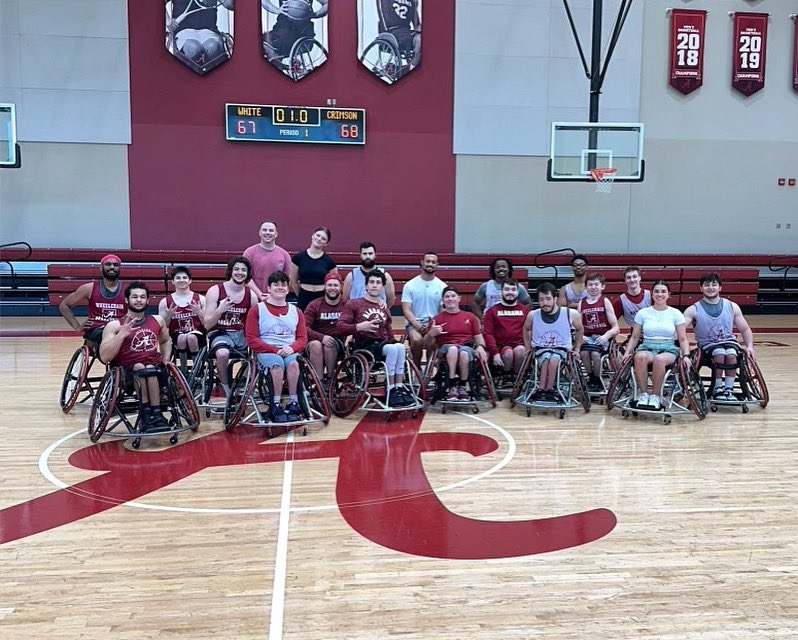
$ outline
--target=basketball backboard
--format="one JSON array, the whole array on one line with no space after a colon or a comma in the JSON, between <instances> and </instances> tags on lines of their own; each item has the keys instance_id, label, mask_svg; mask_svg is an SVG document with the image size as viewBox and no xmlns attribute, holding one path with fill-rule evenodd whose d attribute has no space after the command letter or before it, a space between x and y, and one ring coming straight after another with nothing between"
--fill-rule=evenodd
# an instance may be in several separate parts
<instances>
[{"instance_id":1,"label":"basketball backboard","mask_svg":"<svg viewBox=\"0 0 798 640\"><path fill-rule=\"evenodd\" d=\"M579 122L553 122L551 132L551 148L547 171L547 181L591 182L595 179L590 174L590 169L616 169L615 182L643 182L645 167L643 156L644 124L638 123Z\"/></svg>"},{"instance_id":2,"label":"basketball backboard","mask_svg":"<svg viewBox=\"0 0 798 640\"><path fill-rule=\"evenodd\" d=\"M0 167L8 167L12 168L19 167L19 158L16 131L16 111L14 103L0 103Z\"/></svg>"}]
</instances>

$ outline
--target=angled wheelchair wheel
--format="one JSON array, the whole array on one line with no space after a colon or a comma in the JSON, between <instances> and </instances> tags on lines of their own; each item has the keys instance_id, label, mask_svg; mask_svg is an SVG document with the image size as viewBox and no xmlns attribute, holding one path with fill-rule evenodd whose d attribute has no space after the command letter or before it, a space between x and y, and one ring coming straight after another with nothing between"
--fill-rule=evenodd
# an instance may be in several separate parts
<instances>
[{"instance_id":1,"label":"angled wheelchair wheel","mask_svg":"<svg viewBox=\"0 0 798 640\"><path fill-rule=\"evenodd\" d=\"M166 366L169 377L167 384L168 395L173 414L174 426L179 427L183 426L181 423L194 431L198 429L201 419L195 400L183 375L181 370L174 363L170 362Z\"/></svg>"},{"instance_id":2,"label":"angled wheelchair wheel","mask_svg":"<svg viewBox=\"0 0 798 640\"><path fill-rule=\"evenodd\" d=\"M634 394L634 380L632 372L634 362L631 356L621 364L611 382L607 394L607 409L608 411L617 406L621 407L625 406Z\"/></svg>"},{"instance_id":3,"label":"angled wheelchair wheel","mask_svg":"<svg viewBox=\"0 0 798 640\"><path fill-rule=\"evenodd\" d=\"M69 413L76 403L78 399L87 377L89 364L91 356L88 345L84 344L74 352L67 366L62 383L59 397L59 401L61 408L64 413Z\"/></svg>"},{"instance_id":4,"label":"angled wheelchair wheel","mask_svg":"<svg viewBox=\"0 0 798 640\"><path fill-rule=\"evenodd\" d=\"M359 354L352 354L343 359L337 367L330 388L330 404L332 411L336 416L344 418L352 414L363 405L368 391L368 384L370 368L365 358Z\"/></svg>"},{"instance_id":5,"label":"angled wheelchair wheel","mask_svg":"<svg viewBox=\"0 0 798 640\"><path fill-rule=\"evenodd\" d=\"M534 349L530 349L527 353L521 366L511 392L510 401L510 406L514 407L516 403L515 400L520 396L532 369L535 365Z\"/></svg>"},{"instance_id":6,"label":"angled wheelchair wheel","mask_svg":"<svg viewBox=\"0 0 798 640\"><path fill-rule=\"evenodd\" d=\"M243 417L249 402L255 390L257 375L257 367L254 360L242 360L230 386L231 390L226 402L223 415L223 422L225 429L230 430L238 424Z\"/></svg>"},{"instance_id":7,"label":"angled wheelchair wheel","mask_svg":"<svg viewBox=\"0 0 798 640\"><path fill-rule=\"evenodd\" d=\"M113 367L108 370L99 383L94 399L88 422L88 434L92 442L97 442L106 430L109 421L116 407L121 377L121 368Z\"/></svg>"},{"instance_id":8,"label":"angled wheelchair wheel","mask_svg":"<svg viewBox=\"0 0 798 640\"><path fill-rule=\"evenodd\" d=\"M309 420L314 417L314 413L322 416L322 420L325 425L328 424L331 417L331 411L329 403L321 383L316 372L306 359L299 357L301 389L300 398L300 403Z\"/></svg>"},{"instance_id":9,"label":"angled wheelchair wheel","mask_svg":"<svg viewBox=\"0 0 798 640\"><path fill-rule=\"evenodd\" d=\"M704 419L709 411L709 406L704 385L692 365L687 365L681 359L677 371L678 379L683 391L684 397L689 407L699 419Z\"/></svg>"},{"instance_id":10,"label":"angled wheelchair wheel","mask_svg":"<svg viewBox=\"0 0 798 640\"><path fill-rule=\"evenodd\" d=\"M763 376L759 367L755 360L751 360L746 354L742 356L743 362L741 368L741 386L744 384L743 392L748 394L753 398L759 400L760 407L765 408L769 402L769 392Z\"/></svg>"},{"instance_id":11,"label":"angled wheelchair wheel","mask_svg":"<svg viewBox=\"0 0 798 640\"><path fill-rule=\"evenodd\" d=\"M288 63L290 76L294 81L298 81L313 71L324 63L328 56L328 52L322 44L313 38L307 37L301 37L293 44L290 51Z\"/></svg>"},{"instance_id":12,"label":"angled wheelchair wheel","mask_svg":"<svg viewBox=\"0 0 798 640\"><path fill-rule=\"evenodd\" d=\"M481 395L483 395L485 400L489 402L492 407L496 407L498 402L498 398L494 383L488 367L485 361L477 357L478 376L481 376L481 380L484 390L480 388Z\"/></svg>"},{"instance_id":13,"label":"angled wheelchair wheel","mask_svg":"<svg viewBox=\"0 0 798 640\"><path fill-rule=\"evenodd\" d=\"M361 57L361 62L365 65L378 77L391 85L397 81L401 74L402 60L396 39L392 34L383 33L379 35L364 51Z\"/></svg>"},{"instance_id":14,"label":"angled wheelchair wheel","mask_svg":"<svg viewBox=\"0 0 798 640\"><path fill-rule=\"evenodd\" d=\"M591 407L591 402L586 380L581 361L578 354L571 352L568 358L568 372L571 380L573 397L580 403L585 412L589 412Z\"/></svg>"},{"instance_id":15,"label":"angled wheelchair wheel","mask_svg":"<svg viewBox=\"0 0 798 640\"><path fill-rule=\"evenodd\" d=\"M414 360L408 358L406 361L407 369L407 382L415 396L423 403L426 399L427 395L427 386L424 375L423 376L419 368L413 361Z\"/></svg>"}]
</instances>

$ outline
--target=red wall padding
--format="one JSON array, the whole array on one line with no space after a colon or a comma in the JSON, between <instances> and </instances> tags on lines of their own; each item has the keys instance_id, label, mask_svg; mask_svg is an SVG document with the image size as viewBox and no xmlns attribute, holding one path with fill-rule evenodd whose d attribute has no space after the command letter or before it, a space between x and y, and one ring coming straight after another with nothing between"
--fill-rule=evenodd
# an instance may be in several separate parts
<instances>
[{"instance_id":1,"label":"red wall padding","mask_svg":"<svg viewBox=\"0 0 798 640\"><path fill-rule=\"evenodd\" d=\"M157 0L129 2L130 66L132 122L132 144L129 149L131 247L135 249L228 249L257 243L257 228L262 219L276 220L280 235L278 243L288 247L306 247L314 227L325 224L333 231L332 251L350 251L366 238L376 243L379 251L454 250L455 161L452 151L454 0L424 2L422 65L406 78L390 87L372 76L356 59L356 4L354 0L331 0L329 13L330 57L324 66L297 84L272 68L260 54L259 0L236 0L234 58L201 78L170 56L164 48L164 2ZM233 143L225 141L223 103L325 105L328 98L336 98L338 106L361 107L367 109L367 143L365 147L271 143Z\"/></svg>"}]
</instances>

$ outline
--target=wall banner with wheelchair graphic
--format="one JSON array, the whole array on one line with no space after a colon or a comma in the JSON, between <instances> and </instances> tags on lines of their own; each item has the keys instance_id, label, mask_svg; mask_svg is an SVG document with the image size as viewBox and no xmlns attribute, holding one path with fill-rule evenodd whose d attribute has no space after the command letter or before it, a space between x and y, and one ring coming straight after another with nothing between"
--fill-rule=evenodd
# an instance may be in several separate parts
<instances>
[{"instance_id":1,"label":"wall banner with wheelchair graphic","mask_svg":"<svg viewBox=\"0 0 798 640\"><path fill-rule=\"evenodd\" d=\"M703 81L704 44L706 29L706 18L707 12L703 10L690 10L672 9L671 14L670 76L669 84L685 96L701 86Z\"/></svg>"},{"instance_id":2,"label":"wall banner with wheelchair graphic","mask_svg":"<svg viewBox=\"0 0 798 640\"><path fill-rule=\"evenodd\" d=\"M203 75L231 58L233 53L234 13L234 0L165 0L166 49L176 58L199 75Z\"/></svg>"},{"instance_id":3,"label":"wall banner with wheelchair graphic","mask_svg":"<svg viewBox=\"0 0 798 640\"><path fill-rule=\"evenodd\" d=\"M358 56L362 64L374 75L388 84L392 84L406 75L419 65L421 58L421 30L422 0L358 0Z\"/></svg>"},{"instance_id":4,"label":"wall banner with wheelchair graphic","mask_svg":"<svg viewBox=\"0 0 798 640\"><path fill-rule=\"evenodd\" d=\"M329 52L327 17L330 0L261 0L261 26L263 55L269 63L293 80L299 81L326 62Z\"/></svg>"},{"instance_id":5,"label":"wall banner with wheelchair graphic","mask_svg":"<svg viewBox=\"0 0 798 640\"><path fill-rule=\"evenodd\" d=\"M767 30L769 14L761 13L735 12L733 16L732 71L732 87L745 96L750 96L762 89L765 83L765 71L767 36Z\"/></svg>"}]
</instances>

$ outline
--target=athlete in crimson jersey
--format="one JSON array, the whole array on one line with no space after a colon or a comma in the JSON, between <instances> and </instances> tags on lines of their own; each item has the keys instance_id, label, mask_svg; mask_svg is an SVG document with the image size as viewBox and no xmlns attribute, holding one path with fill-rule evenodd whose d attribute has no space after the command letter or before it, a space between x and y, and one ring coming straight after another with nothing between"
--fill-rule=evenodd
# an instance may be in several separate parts
<instances>
[{"instance_id":1,"label":"athlete in crimson jersey","mask_svg":"<svg viewBox=\"0 0 798 640\"><path fill-rule=\"evenodd\" d=\"M110 321L120 318L125 314L127 306L125 300L123 284L119 280L121 261L115 254L110 254L103 257L100 263L102 278L95 282L84 283L62 301L59 307L61 313L73 329L84 332L84 338L99 347L103 329ZM74 307L83 304L88 304L87 319L82 323L78 321L73 312Z\"/></svg>"},{"instance_id":2,"label":"athlete in crimson jersey","mask_svg":"<svg viewBox=\"0 0 798 640\"><path fill-rule=\"evenodd\" d=\"M181 368L186 372L188 355L195 356L201 347L205 345L205 329L203 323L205 297L191 290L192 279L190 270L184 266L178 266L172 270L171 279L176 291L162 299L159 304L159 314L168 324L169 332L180 359Z\"/></svg>"},{"instance_id":3,"label":"athlete in crimson jersey","mask_svg":"<svg viewBox=\"0 0 798 640\"><path fill-rule=\"evenodd\" d=\"M438 348L437 355L446 359L449 377L448 385L449 399L468 400L471 396L466 387L469 375L470 364L476 353L483 361L487 360L485 341L480 331L479 321L474 314L460 309L461 296L455 287L448 286L443 289L442 300L445 311L433 317L427 334L434 339Z\"/></svg>"},{"instance_id":4,"label":"athlete in crimson jersey","mask_svg":"<svg viewBox=\"0 0 798 640\"><path fill-rule=\"evenodd\" d=\"M523 341L523 327L529 307L518 303L518 283L512 279L506 279L502 286L502 299L500 303L489 308L483 318L483 332L489 356L493 364L507 372L520 370L526 351Z\"/></svg>"},{"instance_id":5,"label":"athlete in crimson jersey","mask_svg":"<svg viewBox=\"0 0 798 640\"><path fill-rule=\"evenodd\" d=\"M338 324L344 305L341 301L342 282L337 270L325 275L324 296L310 302L305 310L305 319L308 331L308 343L306 351L309 360L319 376L323 380L333 375L337 359L343 352L342 331ZM328 375L325 377L325 367Z\"/></svg>"},{"instance_id":6,"label":"athlete in crimson jersey","mask_svg":"<svg viewBox=\"0 0 798 640\"><path fill-rule=\"evenodd\" d=\"M581 315L581 319L584 332L584 340L580 353L582 361L588 374L588 388L592 391L603 391L603 386L600 379L601 369L601 358L609 349L610 343L620 331L612 303L602 294L604 287L604 277L600 274L589 274L586 278L586 297L579 301L577 308Z\"/></svg>"},{"instance_id":7,"label":"athlete in crimson jersey","mask_svg":"<svg viewBox=\"0 0 798 640\"><path fill-rule=\"evenodd\" d=\"M639 267L635 266L629 266L624 269L624 280L627 287L627 291L613 301L613 308L617 319L623 318L629 327L633 326L635 314L641 309L652 305L651 292L641 287L641 277Z\"/></svg>"},{"instance_id":8,"label":"athlete in crimson jersey","mask_svg":"<svg viewBox=\"0 0 798 640\"><path fill-rule=\"evenodd\" d=\"M143 431L168 431L172 428L167 423L160 411L161 398L160 393L159 364L168 362L171 356L171 340L164 320L159 316L146 315L149 291L145 283L132 281L125 290L125 299L127 303L127 314L120 320L115 320L107 324L103 331L101 344L99 350L101 359L105 362L111 362L116 359L121 366L134 375L141 403L140 420Z\"/></svg>"}]
</instances>

